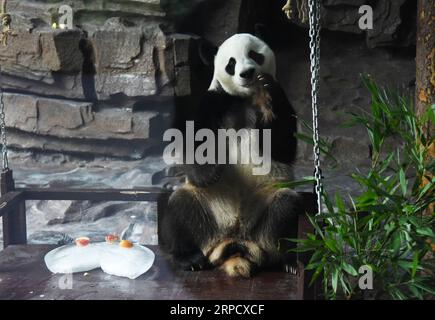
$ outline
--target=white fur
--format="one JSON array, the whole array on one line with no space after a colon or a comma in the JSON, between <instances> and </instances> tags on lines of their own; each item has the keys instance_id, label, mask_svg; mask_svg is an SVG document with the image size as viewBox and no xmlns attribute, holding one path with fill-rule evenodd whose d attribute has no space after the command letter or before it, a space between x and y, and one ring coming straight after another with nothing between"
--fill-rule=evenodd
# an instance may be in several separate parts
<instances>
[{"instance_id":1,"label":"white fur","mask_svg":"<svg viewBox=\"0 0 435 320\"><path fill-rule=\"evenodd\" d=\"M214 75L209 90L214 91L222 87L224 91L231 95L242 96L247 96L252 94L251 83L239 76L242 72L252 68L256 69L255 77L260 73L267 73L275 78L276 74L276 59L274 53L267 44L260 39L250 34L236 34L225 41L220 47L214 61ZM265 58L263 65L259 65L253 60L249 58L249 54L250 50L263 54ZM231 57L236 60L235 76L229 75L225 69Z\"/></svg>"}]
</instances>

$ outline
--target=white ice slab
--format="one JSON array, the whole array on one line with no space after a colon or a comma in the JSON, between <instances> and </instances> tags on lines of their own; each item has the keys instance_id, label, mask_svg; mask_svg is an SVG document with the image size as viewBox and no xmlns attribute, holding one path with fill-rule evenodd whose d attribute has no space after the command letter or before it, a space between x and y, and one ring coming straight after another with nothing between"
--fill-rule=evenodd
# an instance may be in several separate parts
<instances>
[{"instance_id":1,"label":"white ice slab","mask_svg":"<svg viewBox=\"0 0 435 320\"><path fill-rule=\"evenodd\" d=\"M89 271L100 267L106 273L117 276L135 279L150 269L153 264L155 257L154 253L149 249L139 245L135 245L131 248L125 248L121 247L117 244L97 243L92 243L84 247L78 247L75 245L68 245L57 248L51 251L45 255L44 260L48 269L54 273L73 273Z\"/></svg>"}]
</instances>

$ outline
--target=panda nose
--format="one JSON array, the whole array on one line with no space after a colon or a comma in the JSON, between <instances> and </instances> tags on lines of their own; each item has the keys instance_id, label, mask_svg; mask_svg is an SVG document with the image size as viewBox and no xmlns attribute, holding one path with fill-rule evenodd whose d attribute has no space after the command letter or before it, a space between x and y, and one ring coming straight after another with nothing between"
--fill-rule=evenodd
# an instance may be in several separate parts
<instances>
[{"instance_id":1,"label":"panda nose","mask_svg":"<svg viewBox=\"0 0 435 320\"><path fill-rule=\"evenodd\" d=\"M252 79L254 75L255 71L255 68L251 68L246 70L241 73L240 72L240 77L244 79Z\"/></svg>"}]
</instances>

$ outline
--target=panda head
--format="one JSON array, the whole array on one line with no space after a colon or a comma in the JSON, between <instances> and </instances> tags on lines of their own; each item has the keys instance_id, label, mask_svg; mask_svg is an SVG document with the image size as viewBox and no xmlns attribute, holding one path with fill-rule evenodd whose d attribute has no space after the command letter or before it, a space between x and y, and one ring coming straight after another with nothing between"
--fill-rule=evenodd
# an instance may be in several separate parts
<instances>
[{"instance_id":1,"label":"panda head","mask_svg":"<svg viewBox=\"0 0 435 320\"><path fill-rule=\"evenodd\" d=\"M248 96L252 94L254 90L254 84L258 74L265 73L270 75L275 78L276 70L276 61L274 53L266 43L257 37L250 34L236 34L228 39L215 51L214 62L214 73L212 82L209 89L215 91L222 90L231 95L238 96Z\"/></svg>"}]
</instances>

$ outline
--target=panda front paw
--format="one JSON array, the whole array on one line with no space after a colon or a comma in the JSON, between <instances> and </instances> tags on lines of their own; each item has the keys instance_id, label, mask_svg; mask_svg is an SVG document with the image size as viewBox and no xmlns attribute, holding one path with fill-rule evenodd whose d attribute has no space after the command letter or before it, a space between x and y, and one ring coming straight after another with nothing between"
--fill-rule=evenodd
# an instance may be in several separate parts
<instances>
[{"instance_id":1,"label":"panda front paw","mask_svg":"<svg viewBox=\"0 0 435 320\"><path fill-rule=\"evenodd\" d=\"M272 76L268 74L258 74L256 81L256 88L254 96L254 105L260 108L264 122L268 122L272 121L275 117L273 110L272 91L274 87L275 82Z\"/></svg>"},{"instance_id":2,"label":"panda front paw","mask_svg":"<svg viewBox=\"0 0 435 320\"><path fill-rule=\"evenodd\" d=\"M271 75L264 73L259 73L257 77L257 81L258 85L262 86L262 89L265 90L269 90L274 85L275 81Z\"/></svg>"}]
</instances>

